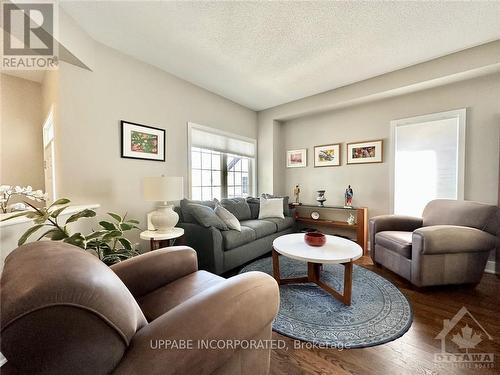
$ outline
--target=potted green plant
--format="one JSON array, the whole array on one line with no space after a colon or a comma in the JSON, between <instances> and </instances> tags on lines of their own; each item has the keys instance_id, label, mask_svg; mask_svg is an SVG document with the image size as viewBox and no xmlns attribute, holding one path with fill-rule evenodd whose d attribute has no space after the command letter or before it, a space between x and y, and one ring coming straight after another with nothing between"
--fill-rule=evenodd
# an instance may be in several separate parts
<instances>
[{"instance_id":1,"label":"potted green plant","mask_svg":"<svg viewBox=\"0 0 500 375\"><path fill-rule=\"evenodd\" d=\"M77 246L94 254L108 266L139 254L133 247L130 241L124 237L124 233L133 229L141 229L137 227L138 221L134 219L127 219L126 214L122 216L111 212L107 214L113 219L110 221L101 220L99 223L100 228L87 235L77 232L71 234L68 225L77 221L83 218L91 218L96 216L96 212L91 209L85 209L73 214L66 219L64 223L60 222L60 215L69 207L70 199L63 198L56 201L47 207L38 208L28 202L24 202L32 209L18 213L2 220L3 221L9 220L16 217L24 216L33 220L34 225L27 230L18 240L19 247L37 233L36 241L44 239L49 239L55 241L62 241Z\"/></svg>"}]
</instances>

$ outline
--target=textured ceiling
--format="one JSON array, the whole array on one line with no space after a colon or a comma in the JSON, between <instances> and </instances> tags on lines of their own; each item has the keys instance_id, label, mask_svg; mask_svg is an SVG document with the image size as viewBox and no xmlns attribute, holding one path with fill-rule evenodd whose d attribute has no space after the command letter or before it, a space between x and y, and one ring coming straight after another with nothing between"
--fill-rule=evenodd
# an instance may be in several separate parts
<instances>
[{"instance_id":1,"label":"textured ceiling","mask_svg":"<svg viewBox=\"0 0 500 375\"><path fill-rule=\"evenodd\" d=\"M65 2L61 5L94 39L252 109L260 110L339 87L500 38L500 2L143 2Z\"/></svg>"}]
</instances>

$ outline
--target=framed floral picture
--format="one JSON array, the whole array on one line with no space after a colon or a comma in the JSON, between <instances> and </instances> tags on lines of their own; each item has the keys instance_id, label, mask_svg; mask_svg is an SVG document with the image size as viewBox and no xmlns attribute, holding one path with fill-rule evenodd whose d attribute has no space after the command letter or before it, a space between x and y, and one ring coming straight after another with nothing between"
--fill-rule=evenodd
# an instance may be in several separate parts
<instances>
[{"instance_id":1,"label":"framed floral picture","mask_svg":"<svg viewBox=\"0 0 500 375\"><path fill-rule=\"evenodd\" d=\"M287 168L295 168L306 167L307 165L307 149L299 149L295 150L291 150L287 151L287 155L286 164Z\"/></svg>"},{"instance_id":2,"label":"framed floral picture","mask_svg":"<svg viewBox=\"0 0 500 375\"><path fill-rule=\"evenodd\" d=\"M383 140L373 140L375 141L370 141L355 143L347 143L347 164L379 163L383 162Z\"/></svg>"},{"instance_id":3,"label":"framed floral picture","mask_svg":"<svg viewBox=\"0 0 500 375\"><path fill-rule=\"evenodd\" d=\"M135 123L125 121L121 121L121 158L127 158L162 161L165 161L166 141L166 133L164 129L157 128Z\"/></svg>"},{"instance_id":4,"label":"framed floral picture","mask_svg":"<svg viewBox=\"0 0 500 375\"><path fill-rule=\"evenodd\" d=\"M325 167L338 166L341 164L340 159L340 144L331 144L329 145L320 145L314 147L314 167Z\"/></svg>"}]
</instances>

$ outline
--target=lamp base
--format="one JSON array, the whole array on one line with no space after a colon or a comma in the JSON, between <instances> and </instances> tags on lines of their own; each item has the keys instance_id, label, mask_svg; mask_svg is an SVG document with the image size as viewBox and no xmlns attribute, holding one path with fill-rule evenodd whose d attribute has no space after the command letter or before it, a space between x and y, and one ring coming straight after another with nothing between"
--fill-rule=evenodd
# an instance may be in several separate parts
<instances>
[{"instance_id":1,"label":"lamp base","mask_svg":"<svg viewBox=\"0 0 500 375\"><path fill-rule=\"evenodd\" d=\"M152 213L151 218L151 223L155 229L159 233L167 233L172 231L175 226L178 222L179 218L178 214L174 211L172 205L162 205L157 208L157 210Z\"/></svg>"}]
</instances>

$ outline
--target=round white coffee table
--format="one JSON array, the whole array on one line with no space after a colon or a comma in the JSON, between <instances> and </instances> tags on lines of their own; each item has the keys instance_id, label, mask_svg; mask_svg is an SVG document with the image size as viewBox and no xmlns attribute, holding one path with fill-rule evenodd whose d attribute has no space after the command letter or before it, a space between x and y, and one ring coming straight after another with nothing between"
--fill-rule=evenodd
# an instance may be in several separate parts
<instances>
[{"instance_id":1,"label":"round white coffee table","mask_svg":"<svg viewBox=\"0 0 500 375\"><path fill-rule=\"evenodd\" d=\"M273 250L272 254L273 264L273 275L279 285L294 283L314 283L336 298L346 305L351 305L352 285L352 262L362 256L363 252L362 248L356 243L347 239L330 235L326 235L326 244L320 247L312 247L305 243L303 233L295 233L286 235L276 238L273 242ZM330 286L321 281L320 273L322 264L331 264L332 262L344 265L344 289L342 294L337 291ZM281 278L279 267L279 254L291 258L307 262L308 266L308 273L306 277L292 278Z\"/></svg>"},{"instance_id":2,"label":"round white coffee table","mask_svg":"<svg viewBox=\"0 0 500 375\"><path fill-rule=\"evenodd\" d=\"M173 246L176 239L184 235L184 228L173 227L172 231L164 233L160 233L156 231L144 231L140 233L140 238L144 240L150 240L150 251L155 250L161 247L163 241L168 241L168 246Z\"/></svg>"}]
</instances>

